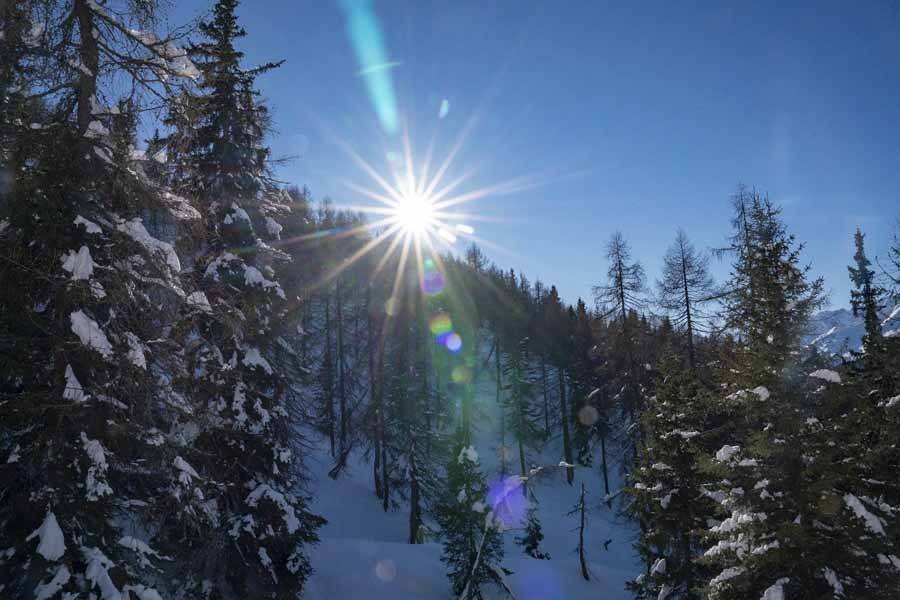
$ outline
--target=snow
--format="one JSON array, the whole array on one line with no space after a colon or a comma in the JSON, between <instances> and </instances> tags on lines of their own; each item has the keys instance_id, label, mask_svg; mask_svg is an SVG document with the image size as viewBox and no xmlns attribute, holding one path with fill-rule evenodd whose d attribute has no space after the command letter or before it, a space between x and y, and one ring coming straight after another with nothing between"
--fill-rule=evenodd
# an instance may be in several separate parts
<instances>
[{"instance_id":1,"label":"snow","mask_svg":"<svg viewBox=\"0 0 900 600\"><path fill-rule=\"evenodd\" d=\"M750 391L757 395L761 401L766 401L770 396L770 392L766 387L762 386L757 387Z\"/></svg>"},{"instance_id":2,"label":"snow","mask_svg":"<svg viewBox=\"0 0 900 600\"><path fill-rule=\"evenodd\" d=\"M71 366L67 364L65 371L65 385L62 396L64 399L76 402L82 402L90 398L85 393L83 387L77 379Z\"/></svg>"},{"instance_id":3,"label":"snow","mask_svg":"<svg viewBox=\"0 0 900 600\"><path fill-rule=\"evenodd\" d=\"M106 460L106 451L99 440L93 440L88 438L83 431L80 435L84 450L91 464L86 475L85 488L88 501L97 501L100 497L112 494L112 490L105 480L105 475L108 468L108 464Z\"/></svg>"},{"instance_id":4,"label":"snow","mask_svg":"<svg viewBox=\"0 0 900 600\"><path fill-rule=\"evenodd\" d=\"M823 573L826 580L832 588L836 597L840 597L844 595L844 590L843 586L835 572L830 567L824 567Z\"/></svg>"},{"instance_id":5,"label":"snow","mask_svg":"<svg viewBox=\"0 0 900 600\"><path fill-rule=\"evenodd\" d=\"M146 587L142 585L127 585L122 589L126 594L133 593L137 600L163 600L162 596L154 589Z\"/></svg>"},{"instance_id":6,"label":"snow","mask_svg":"<svg viewBox=\"0 0 900 600\"><path fill-rule=\"evenodd\" d=\"M281 286L277 282L266 279L262 273L255 267L245 264L242 259L231 253L225 252L209 263L203 276L218 282L221 278L220 269L224 267L231 269L237 269L243 272L243 278L246 285L251 286L259 285L265 290L274 289L277 295L282 298L285 298L285 294Z\"/></svg>"},{"instance_id":7,"label":"snow","mask_svg":"<svg viewBox=\"0 0 900 600\"><path fill-rule=\"evenodd\" d=\"M142 219L138 218L120 223L117 228L135 241L139 243L152 253L162 255L165 259L167 264L174 272L181 272L181 265L177 254L174 248L171 244L159 240L151 236L143 225Z\"/></svg>"},{"instance_id":8,"label":"snow","mask_svg":"<svg viewBox=\"0 0 900 600\"><path fill-rule=\"evenodd\" d=\"M715 455L715 459L719 462L728 462L740 451L740 447L735 445L725 445L717 451Z\"/></svg>"},{"instance_id":9,"label":"snow","mask_svg":"<svg viewBox=\"0 0 900 600\"><path fill-rule=\"evenodd\" d=\"M663 584L661 587L656 600L666 600L672 592L672 587L667 584Z\"/></svg>"},{"instance_id":10,"label":"snow","mask_svg":"<svg viewBox=\"0 0 900 600\"><path fill-rule=\"evenodd\" d=\"M209 303L209 300L203 292L191 292L187 298L187 305L206 313L212 313L212 307Z\"/></svg>"},{"instance_id":11,"label":"snow","mask_svg":"<svg viewBox=\"0 0 900 600\"><path fill-rule=\"evenodd\" d=\"M89 250L87 246L82 246L77 252L69 250L67 254L61 257L62 267L65 271L69 272L73 281L90 279L95 265Z\"/></svg>"},{"instance_id":12,"label":"snow","mask_svg":"<svg viewBox=\"0 0 900 600\"><path fill-rule=\"evenodd\" d=\"M189 485L193 478L201 479L196 470L180 456L176 456L173 462L174 466L179 472L179 481L185 485Z\"/></svg>"},{"instance_id":13,"label":"snow","mask_svg":"<svg viewBox=\"0 0 900 600\"><path fill-rule=\"evenodd\" d=\"M885 401L882 405L886 408L891 408L899 404L900 404L900 394Z\"/></svg>"},{"instance_id":14,"label":"snow","mask_svg":"<svg viewBox=\"0 0 900 600\"><path fill-rule=\"evenodd\" d=\"M90 589L99 588L101 600L122 600L122 596L110 577L108 570L116 565L98 548L92 548L82 547L81 550L87 566L85 572L85 577L91 584Z\"/></svg>"},{"instance_id":15,"label":"snow","mask_svg":"<svg viewBox=\"0 0 900 600\"><path fill-rule=\"evenodd\" d=\"M782 578L778 580L771 586L765 590L760 600L784 600L784 591L783 586L790 582L789 578Z\"/></svg>"},{"instance_id":16,"label":"snow","mask_svg":"<svg viewBox=\"0 0 900 600\"><path fill-rule=\"evenodd\" d=\"M36 586L34 590L34 600L48 600L54 596L68 583L71 578L71 574L66 565L60 565L51 580L46 583L41 583Z\"/></svg>"},{"instance_id":17,"label":"snow","mask_svg":"<svg viewBox=\"0 0 900 600\"><path fill-rule=\"evenodd\" d=\"M312 452L305 457L312 469L310 487L316 491L310 510L327 518L329 522L318 532L322 541L309 551L314 572L303 595L314 600L329 598L388 598L392 600L455 599L441 559L441 545L433 522L425 523L430 528L424 544L408 545L408 507L402 500L398 509L385 512L373 491L372 464L362 450L352 452L342 473L335 481L327 475L334 464L326 439L313 432ZM551 561L527 557L513 539L521 533L517 522L502 536L506 552L502 566L514 572L506 579L517 600L624 600L633 598L624 585L645 569L635 557L632 543L635 532L632 526L617 515L617 504L611 509L601 502L605 488L599 468L575 469L573 487L566 482L566 470L556 467L562 454L561 439L553 438L542 451L529 452L528 463L545 467L528 480L528 491L535 496L534 506L545 536L540 547L551 555ZM504 484L509 474L500 475L498 454L494 452L499 440L499 408L493 400L493 380L478 380L491 390L476 389L476 411L480 414L470 448L466 448L452 459L477 461L491 488ZM581 483L585 483L590 496L586 543L591 582L582 580L577 555L571 551L577 542L572 518L565 515L578 500ZM615 462L611 467L610 495L623 485ZM450 498L455 500L459 490L453 490ZM506 597L498 593L489 599ZM479 500L468 496L467 503Z\"/></svg>"},{"instance_id":18,"label":"snow","mask_svg":"<svg viewBox=\"0 0 900 600\"><path fill-rule=\"evenodd\" d=\"M841 384L841 378L839 374L835 371L828 369L819 369L809 374L809 377L821 379L832 383Z\"/></svg>"},{"instance_id":19,"label":"snow","mask_svg":"<svg viewBox=\"0 0 900 600\"><path fill-rule=\"evenodd\" d=\"M232 203L231 210L232 210L224 219L224 224L229 225L235 223L235 221L251 222L249 215L245 210L235 203Z\"/></svg>"},{"instance_id":20,"label":"snow","mask_svg":"<svg viewBox=\"0 0 900 600\"><path fill-rule=\"evenodd\" d=\"M874 533L881 535L886 535L882 521L875 515L870 512L857 497L852 494L845 494L844 501L848 508L853 511L856 516L864 521L868 529Z\"/></svg>"},{"instance_id":21,"label":"snow","mask_svg":"<svg viewBox=\"0 0 900 600\"><path fill-rule=\"evenodd\" d=\"M118 544L138 554L143 567L153 567L149 559L151 557L161 560L171 560L169 557L162 556L145 542L132 536L124 536L118 540Z\"/></svg>"},{"instance_id":22,"label":"snow","mask_svg":"<svg viewBox=\"0 0 900 600\"><path fill-rule=\"evenodd\" d=\"M147 365L146 358L144 354L144 347L141 341L137 336L130 332L126 332L126 337L129 346L129 350L126 357L136 366L145 370L147 369Z\"/></svg>"},{"instance_id":23,"label":"snow","mask_svg":"<svg viewBox=\"0 0 900 600\"><path fill-rule=\"evenodd\" d=\"M19 462L21 456L19 453L20 449L20 445L17 444L13 449L7 459L6 464L13 464Z\"/></svg>"},{"instance_id":24,"label":"snow","mask_svg":"<svg viewBox=\"0 0 900 600\"><path fill-rule=\"evenodd\" d=\"M280 235L284 227L271 217L265 216L265 222L266 228L270 236L280 240Z\"/></svg>"},{"instance_id":25,"label":"snow","mask_svg":"<svg viewBox=\"0 0 900 600\"><path fill-rule=\"evenodd\" d=\"M40 539L36 550L46 561L57 561L64 555L66 548L64 536L55 514L49 509L41 525L26 538L26 541L30 541L36 537Z\"/></svg>"},{"instance_id":26,"label":"snow","mask_svg":"<svg viewBox=\"0 0 900 600\"><path fill-rule=\"evenodd\" d=\"M480 457L474 447L470 445L461 449L457 459L458 464L462 464L466 460L473 463L477 463Z\"/></svg>"},{"instance_id":27,"label":"snow","mask_svg":"<svg viewBox=\"0 0 900 600\"><path fill-rule=\"evenodd\" d=\"M294 508L283 494L272 488L267 484L259 484L247 497L245 501L250 506L255 508L261 499L267 499L274 503L282 512L283 517L288 533L292 534L297 531L300 525L299 519L297 517Z\"/></svg>"},{"instance_id":28,"label":"snow","mask_svg":"<svg viewBox=\"0 0 900 600\"><path fill-rule=\"evenodd\" d=\"M244 357L242 361L243 365L251 368L256 367L260 368L265 372L270 375L273 373L273 369L266 359L262 356L258 348L254 347L244 347Z\"/></svg>"},{"instance_id":29,"label":"snow","mask_svg":"<svg viewBox=\"0 0 900 600\"><path fill-rule=\"evenodd\" d=\"M650 573L650 577L654 576L658 574L664 574L666 571L666 558L658 558L654 563L651 568Z\"/></svg>"},{"instance_id":30,"label":"snow","mask_svg":"<svg viewBox=\"0 0 900 600\"><path fill-rule=\"evenodd\" d=\"M193 207L188 200L166 191L163 195L163 200L173 217L178 220L199 220L201 216L200 212ZM160 162L164 164L166 162L164 150L161 150L152 157L156 162Z\"/></svg>"},{"instance_id":31,"label":"snow","mask_svg":"<svg viewBox=\"0 0 900 600\"><path fill-rule=\"evenodd\" d=\"M667 471L672 469L669 465L662 463L658 462L651 465L651 469L661 471Z\"/></svg>"},{"instance_id":32,"label":"snow","mask_svg":"<svg viewBox=\"0 0 900 600\"><path fill-rule=\"evenodd\" d=\"M744 573L745 569L741 567L728 567L721 572L709 582L710 587L713 588L721 587L725 582L738 576Z\"/></svg>"},{"instance_id":33,"label":"snow","mask_svg":"<svg viewBox=\"0 0 900 600\"><path fill-rule=\"evenodd\" d=\"M87 316L82 310L78 310L70 314L71 326L72 331L77 335L84 346L98 352L105 358L109 358L112 354L112 347L106 336L100 328L96 321Z\"/></svg>"}]
</instances>

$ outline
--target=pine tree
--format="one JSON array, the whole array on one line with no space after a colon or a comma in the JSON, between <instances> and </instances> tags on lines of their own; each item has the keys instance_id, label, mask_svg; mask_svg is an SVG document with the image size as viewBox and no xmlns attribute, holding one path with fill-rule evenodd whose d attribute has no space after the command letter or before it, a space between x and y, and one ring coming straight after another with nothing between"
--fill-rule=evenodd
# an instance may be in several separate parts
<instances>
[{"instance_id":1,"label":"pine tree","mask_svg":"<svg viewBox=\"0 0 900 600\"><path fill-rule=\"evenodd\" d=\"M544 537L540 522L537 516L537 509L531 505L527 511L525 528L523 536L515 539L516 543L520 545L525 553L535 559L546 560L550 559L549 553L545 553L540 549L540 545Z\"/></svg>"},{"instance_id":2,"label":"pine tree","mask_svg":"<svg viewBox=\"0 0 900 600\"><path fill-rule=\"evenodd\" d=\"M457 452L447 467L447 498L438 507L437 516L443 540L442 562L448 566L448 577L451 581L454 594L462 600L484 600L486 586L492 584L506 588L503 578L504 572L500 564L503 558L502 523L495 519L487 500L487 486L479 468L477 451L472 447L459 444Z\"/></svg>"},{"instance_id":3,"label":"pine tree","mask_svg":"<svg viewBox=\"0 0 900 600\"><path fill-rule=\"evenodd\" d=\"M188 310L182 313L178 328L185 346L184 368L177 382L203 419L188 460L194 470L175 493L180 500L175 518L190 523L200 531L195 539L170 538L172 544L187 544L194 553L182 566L183 573L202 573L206 588L214 594L295 597L311 571L304 547L316 540L315 530L323 520L307 512L305 498L292 493L296 465L287 419L287 386L282 372L276 370L276 342L284 315L285 294L272 267L289 258L269 244L278 241L282 227L277 220L288 212L291 200L273 182L267 166L269 151L263 142L269 118L253 87L258 75L279 65L273 62L251 70L241 68L242 53L234 48L235 41L246 34L235 18L236 0L222 0L215 5L210 19L198 26L206 40L191 47L190 54L200 73L198 89L182 96L170 120L180 126L169 138L170 155L174 157L173 181L177 191L190 198L204 216L206 233L197 259Z\"/></svg>"}]
</instances>

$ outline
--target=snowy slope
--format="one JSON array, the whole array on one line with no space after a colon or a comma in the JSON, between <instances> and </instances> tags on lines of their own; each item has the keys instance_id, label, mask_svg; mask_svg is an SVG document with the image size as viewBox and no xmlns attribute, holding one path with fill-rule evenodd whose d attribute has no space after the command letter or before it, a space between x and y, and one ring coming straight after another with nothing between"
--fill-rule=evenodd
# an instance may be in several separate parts
<instances>
[{"instance_id":1,"label":"snowy slope","mask_svg":"<svg viewBox=\"0 0 900 600\"><path fill-rule=\"evenodd\" d=\"M854 317L850 310L842 308L836 310L822 311L813 315L810 321L808 334L804 337L804 344L815 348L820 352L827 355L842 354L849 350L856 350L860 348L864 331L864 325L862 317ZM882 328L885 336L900 335L900 305L882 313Z\"/></svg>"},{"instance_id":2,"label":"snowy slope","mask_svg":"<svg viewBox=\"0 0 900 600\"><path fill-rule=\"evenodd\" d=\"M392 600L423 599L452 599L453 595L440 558L441 546L437 540L421 545L405 544L408 515L404 507L395 512L384 513L374 492L371 464L355 455L337 482L326 476L331 464L326 440L318 440L310 464L314 473L310 488L317 492L312 509L330 521L320 532L322 542L310 552L315 572L303 597L314 600L388 598ZM533 487L538 503L538 513L545 537L541 548L553 558L546 561L529 558L513 540L522 532L516 527L505 533L506 555L503 566L514 572L507 580L519 600L585 600L630 598L624 589L624 582L641 571L630 548L634 533L602 503L602 485L598 470L577 468L574 486L566 484L563 470L557 466L561 458L558 440L551 440L540 456L532 457L534 463L547 466ZM498 480L496 450L499 439L496 407L491 393L484 393L481 408L489 417L481 420L476 442L483 470L490 481ZM581 481L587 486L591 510L586 538L592 581L586 582L581 577L574 548L577 542L574 517L565 516L576 503ZM606 551L603 543L611 539Z\"/></svg>"}]
</instances>

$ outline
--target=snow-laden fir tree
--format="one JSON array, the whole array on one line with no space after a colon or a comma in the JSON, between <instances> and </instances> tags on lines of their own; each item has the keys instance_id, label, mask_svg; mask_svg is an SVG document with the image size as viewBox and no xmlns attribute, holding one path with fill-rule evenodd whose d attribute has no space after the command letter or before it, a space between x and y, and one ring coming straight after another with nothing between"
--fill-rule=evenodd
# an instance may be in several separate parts
<instances>
[{"instance_id":1,"label":"snow-laden fir tree","mask_svg":"<svg viewBox=\"0 0 900 600\"><path fill-rule=\"evenodd\" d=\"M706 486L709 480L703 467L704 459L710 448L719 449L723 437L729 430L729 416L722 408L716 395L704 384L696 371L684 368L685 361L669 352L663 359L660 368L662 379L642 418L648 437L648 447L630 473L630 501L626 510L641 527L635 548L645 567L645 572L627 585L637 598L656 599L662 595L672 599L697 599L702 597L700 590L711 577L709 568L697 562L703 551L703 535L709 519L718 517L720 512Z\"/></svg>"},{"instance_id":2,"label":"snow-laden fir tree","mask_svg":"<svg viewBox=\"0 0 900 600\"><path fill-rule=\"evenodd\" d=\"M443 542L442 562L446 564L454 595L463 600L484 600L487 587L495 585L508 590L504 581L505 572L500 564L503 558L502 523L495 518L487 497L488 489L483 475L480 471L478 455L474 447L459 444L457 452L448 465L447 476L446 496L437 509L437 518L440 525Z\"/></svg>"},{"instance_id":3,"label":"snow-laden fir tree","mask_svg":"<svg viewBox=\"0 0 900 600\"><path fill-rule=\"evenodd\" d=\"M516 543L520 545L525 553L533 558L543 560L549 560L551 555L541 550L540 545L544 537L539 519L537 515L537 509L533 504L535 498L531 498L532 503L527 510L525 528L522 536L515 538Z\"/></svg>"},{"instance_id":4,"label":"snow-laden fir tree","mask_svg":"<svg viewBox=\"0 0 900 600\"><path fill-rule=\"evenodd\" d=\"M867 394L848 390L840 374L815 361L800 362L795 351L809 311L819 303L820 282L806 282L805 271L797 266L799 252L771 203L754 194L736 201L736 240L745 246L736 249L735 278L729 305L745 316L745 322L732 321L744 335L744 345L733 368L731 393L721 400L729 408L735 427L712 457L709 469L713 489L728 517L710 528L710 542L703 559L717 571L704 592L712 598L783 597L871 597L875 590L896 589L893 572L881 563L891 564L890 536L886 533L894 508L884 502L884 486L877 487L880 480L866 471L874 457L859 437L865 429L856 416L866 413Z\"/></svg>"},{"instance_id":5,"label":"snow-laden fir tree","mask_svg":"<svg viewBox=\"0 0 900 600\"><path fill-rule=\"evenodd\" d=\"M286 407L287 381L273 366L285 308L285 295L273 268L288 257L276 248L282 227L277 220L288 213L291 199L273 183L268 166L269 152L264 140L269 117L254 88L256 77L277 64L244 70L235 42L246 34L236 21L236 0L222 0L215 5L210 18L199 26L204 39L190 47L190 55L200 73L197 89L183 94L168 121L177 128L169 137L169 155L174 162L172 180L176 190L194 202L205 221L205 234L195 258L188 302L179 316L177 330L183 347L182 366L173 386L184 395L197 417L181 434L191 445L180 463L181 479L169 492L175 522L169 528L168 544L189 548L191 556L177 567L186 589L216 597L296 597L310 572L306 550L322 520L306 511L306 499L295 491L297 461Z\"/></svg>"},{"instance_id":6,"label":"snow-laden fir tree","mask_svg":"<svg viewBox=\"0 0 900 600\"><path fill-rule=\"evenodd\" d=\"M0 227L0 313L0 499L0 594L7 597L93 596L107 599L130 593L149 596L167 590L167 583L156 571L169 561L152 548L160 520L159 493L178 481L177 448L161 435L179 409L165 407L166 396L156 387L157 373L168 363L167 329L170 309L186 297L179 283L181 264L173 246L150 235L141 217L145 212L175 210L188 219L196 213L146 180L131 156L132 135L117 114L115 90L153 87L160 93L174 76L194 74L182 51L145 29L158 17L156 2L117 2L114 11L90 0L4 3L0 11L4 48L0 81L22 93L0 91L5 103L0 115L4 146L0 171L16 175L5 181ZM20 101L25 93L44 100Z\"/></svg>"}]
</instances>

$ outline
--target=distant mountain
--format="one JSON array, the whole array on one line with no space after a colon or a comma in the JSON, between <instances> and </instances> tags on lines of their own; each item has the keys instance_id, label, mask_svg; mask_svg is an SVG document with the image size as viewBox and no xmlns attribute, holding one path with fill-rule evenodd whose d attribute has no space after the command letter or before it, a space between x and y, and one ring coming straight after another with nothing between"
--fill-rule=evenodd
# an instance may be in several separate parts
<instances>
[{"instance_id":1,"label":"distant mountain","mask_svg":"<svg viewBox=\"0 0 900 600\"><path fill-rule=\"evenodd\" d=\"M811 317L809 330L803 341L804 345L817 348L822 354L842 354L850 350L858 350L861 346L862 338L864 334L864 325L862 317L854 317L850 310L843 308L835 310L820 311ZM882 326L884 335L889 336L900 335L900 305L896 305L892 310L884 312L882 316Z\"/></svg>"}]
</instances>

